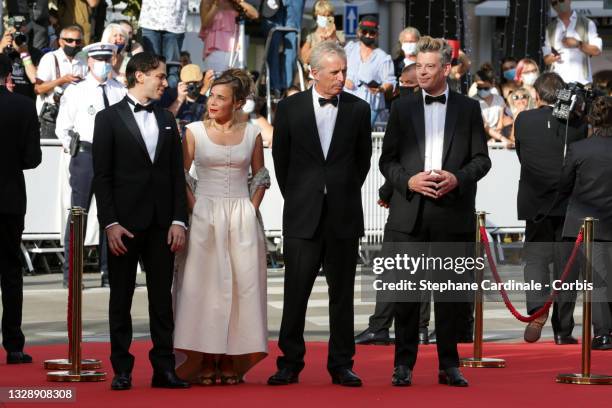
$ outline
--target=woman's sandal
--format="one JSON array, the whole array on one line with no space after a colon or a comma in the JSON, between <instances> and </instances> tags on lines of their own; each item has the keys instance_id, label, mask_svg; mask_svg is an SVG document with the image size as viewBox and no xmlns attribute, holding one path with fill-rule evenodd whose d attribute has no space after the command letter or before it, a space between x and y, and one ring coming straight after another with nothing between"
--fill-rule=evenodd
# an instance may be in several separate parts
<instances>
[{"instance_id":1,"label":"woman's sandal","mask_svg":"<svg viewBox=\"0 0 612 408\"><path fill-rule=\"evenodd\" d=\"M236 374L227 374L221 373L220 378L221 384L224 385L237 385L243 382L240 376Z\"/></svg>"},{"instance_id":2,"label":"woman's sandal","mask_svg":"<svg viewBox=\"0 0 612 408\"><path fill-rule=\"evenodd\" d=\"M199 384L205 386L211 386L216 384L217 376L217 374L218 373L214 372L206 375L200 375L199 378Z\"/></svg>"}]
</instances>

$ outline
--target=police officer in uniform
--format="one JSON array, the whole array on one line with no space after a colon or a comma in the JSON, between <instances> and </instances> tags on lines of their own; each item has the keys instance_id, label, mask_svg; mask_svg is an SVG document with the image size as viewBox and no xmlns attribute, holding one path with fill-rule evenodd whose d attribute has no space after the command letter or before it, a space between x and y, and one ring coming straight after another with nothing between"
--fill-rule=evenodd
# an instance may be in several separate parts
<instances>
[{"instance_id":1,"label":"police officer in uniform","mask_svg":"<svg viewBox=\"0 0 612 408\"><path fill-rule=\"evenodd\" d=\"M126 88L119 82L111 78L112 68L111 60L116 49L115 45L104 43L95 43L83 48L88 56L88 66L89 72L84 80L67 88L62 98L57 120L56 133L64 146L64 150L72 156L69 164L71 195L71 205L89 209L93 194L92 186L93 174L92 147L95 116L98 112L122 100L127 92ZM106 260L106 251L105 234L100 231L100 243L99 250L101 275L101 286L108 287L108 270ZM66 261L68 258L69 224L67 223L64 241ZM64 262L64 287L68 282L68 262Z\"/></svg>"}]
</instances>

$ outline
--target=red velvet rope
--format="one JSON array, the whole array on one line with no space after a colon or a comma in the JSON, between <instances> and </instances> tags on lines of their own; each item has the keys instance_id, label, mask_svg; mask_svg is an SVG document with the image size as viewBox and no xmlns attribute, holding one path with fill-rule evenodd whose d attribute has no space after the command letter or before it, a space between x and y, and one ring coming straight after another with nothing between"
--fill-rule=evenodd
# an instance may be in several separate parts
<instances>
[{"instance_id":1,"label":"red velvet rope","mask_svg":"<svg viewBox=\"0 0 612 408\"><path fill-rule=\"evenodd\" d=\"M74 249L74 225L71 221L72 216L70 213L69 218L70 225L69 232L69 242L68 259L64 261L69 262L68 281L68 295L67 314L67 318L68 338L71 339L72 337L72 314L73 292L73 267L72 256Z\"/></svg>"},{"instance_id":2,"label":"red velvet rope","mask_svg":"<svg viewBox=\"0 0 612 408\"><path fill-rule=\"evenodd\" d=\"M558 290L554 290L549 296L544 306L531 315L527 316L520 314L511 302L505 289L501 286L500 292L507 308L515 318L522 322L530 322L547 313ZM481 226L480 229L481 241L484 246L491 270L495 280L498 284L502 283L492 256L485 226ZM583 240L583 230L581 229L576 239L573 250L560 279L563 283L567 277L574 263L578 253L578 251Z\"/></svg>"}]
</instances>

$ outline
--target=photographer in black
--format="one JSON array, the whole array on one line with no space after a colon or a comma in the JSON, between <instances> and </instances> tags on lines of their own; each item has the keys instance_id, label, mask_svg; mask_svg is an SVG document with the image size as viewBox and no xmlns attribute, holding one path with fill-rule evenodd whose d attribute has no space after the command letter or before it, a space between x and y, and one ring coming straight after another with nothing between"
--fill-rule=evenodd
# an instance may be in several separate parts
<instances>
[{"instance_id":1,"label":"photographer in black","mask_svg":"<svg viewBox=\"0 0 612 408\"><path fill-rule=\"evenodd\" d=\"M579 120L571 119L567 122L556 118L553 114L553 106L557 100L558 92L565 88L565 83L557 73L544 73L537 78L535 85L537 109L521 112L517 117L515 123L516 150L521 166L521 170L517 200L518 218L526 221L524 254L525 260L524 278L526 282L532 280L546 286L551 283L549 265L553 263L553 279L559 279L571 251L571 245L561 245L567 200L558 201L558 186L564 161L564 156L568 145L587 136L587 126ZM573 315L576 291L563 291L558 294L553 306L552 325L556 344L574 344L578 341L571 336L574 325ZM528 324L524 334L525 342L535 342L540 338L542 329L549 315L544 314ZM527 293L527 312L532 315L545 304L549 290L539 292L531 291ZM578 269L574 268L567 281L576 280Z\"/></svg>"},{"instance_id":2,"label":"photographer in black","mask_svg":"<svg viewBox=\"0 0 612 408\"><path fill-rule=\"evenodd\" d=\"M569 146L559 189L560 199L569 200L563 235L574 240L585 217L595 217L594 232L595 242L593 246L593 281L594 287L592 296L593 326L595 336L592 341L592 350L612 350L612 182L612 110L612 97L603 96L594 100L590 107L588 121L593 129L592 136Z\"/></svg>"},{"instance_id":3,"label":"photographer in black","mask_svg":"<svg viewBox=\"0 0 612 408\"><path fill-rule=\"evenodd\" d=\"M28 37L30 37L30 48L36 48L41 50L49 46L48 25L49 27L49 0L6 0L7 10L9 18L24 17L28 22Z\"/></svg>"},{"instance_id":4,"label":"photographer in black","mask_svg":"<svg viewBox=\"0 0 612 408\"><path fill-rule=\"evenodd\" d=\"M12 78L15 85L14 92L21 94L30 98L35 99L34 85L36 81L37 73L37 66L42 56L42 52L32 46L32 38L28 35L30 30L30 24L24 16L16 16L8 19L8 24L0 42L0 52L6 55L10 58L12 67Z\"/></svg>"}]
</instances>

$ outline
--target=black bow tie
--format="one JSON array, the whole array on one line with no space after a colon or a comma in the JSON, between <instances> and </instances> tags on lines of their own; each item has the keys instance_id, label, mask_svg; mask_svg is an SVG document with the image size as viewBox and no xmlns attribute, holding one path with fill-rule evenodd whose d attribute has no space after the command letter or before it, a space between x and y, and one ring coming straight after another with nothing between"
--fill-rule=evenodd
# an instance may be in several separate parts
<instances>
[{"instance_id":1,"label":"black bow tie","mask_svg":"<svg viewBox=\"0 0 612 408\"><path fill-rule=\"evenodd\" d=\"M446 102L446 95L444 94L434 97L429 95L425 95L425 104L429 105L430 104L434 102L438 102L442 104L445 104Z\"/></svg>"},{"instance_id":2,"label":"black bow tie","mask_svg":"<svg viewBox=\"0 0 612 408\"><path fill-rule=\"evenodd\" d=\"M152 113L154 109L154 104L152 103L147 104L149 105L142 105L138 103L136 103L129 98L127 98L128 103L134 106L134 113L136 113L144 110L150 113Z\"/></svg>"},{"instance_id":3,"label":"black bow tie","mask_svg":"<svg viewBox=\"0 0 612 408\"><path fill-rule=\"evenodd\" d=\"M338 98L336 97L330 98L332 99L326 99L321 97L320 96L318 100L321 107L322 107L329 103L336 107L338 106Z\"/></svg>"}]
</instances>

